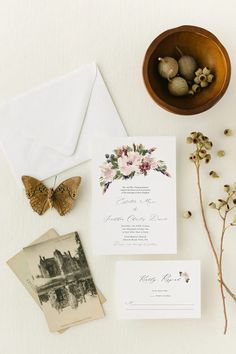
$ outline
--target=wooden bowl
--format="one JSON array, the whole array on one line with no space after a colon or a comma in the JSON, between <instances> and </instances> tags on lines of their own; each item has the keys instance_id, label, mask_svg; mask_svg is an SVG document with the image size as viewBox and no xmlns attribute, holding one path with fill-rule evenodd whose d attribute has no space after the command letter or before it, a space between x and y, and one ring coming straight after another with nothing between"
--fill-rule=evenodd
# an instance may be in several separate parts
<instances>
[{"instance_id":1,"label":"wooden bowl","mask_svg":"<svg viewBox=\"0 0 236 354\"><path fill-rule=\"evenodd\" d=\"M231 72L231 66L229 57L227 51L217 38L210 32L202 28L194 26L185 25L183 26L168 30L159 35L151 44L147 50L144 60L143 71L144 82L149 93L156 103L168 111L183 115L193 115L205 111L213 106L224 94L229 84ZM185 55L189 55L195 58L199 67L209 67L215 76L215 80L206 88L199 93L193 96L188 96L176 97L170 94L168 90L168 81L160 76L158 72L158 57L170 56L179 59L179 54L176 48L177 45Z\"/></svg>"}]
</instances>

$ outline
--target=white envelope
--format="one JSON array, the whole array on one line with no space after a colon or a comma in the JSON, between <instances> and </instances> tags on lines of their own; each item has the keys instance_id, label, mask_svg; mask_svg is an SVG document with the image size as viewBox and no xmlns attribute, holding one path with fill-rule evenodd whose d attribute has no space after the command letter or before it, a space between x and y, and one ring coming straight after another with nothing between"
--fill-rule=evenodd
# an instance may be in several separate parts
<instances>
[{"instance_id":1,"label":"white envelope","mask_svg":"<svg viewBox=\"0 0 236 354\"><path fill-rule=\"evenodd\" d=\"M81 163L91 158L91 142L94 137L119 136L126 135L125 129L114 105L97 66L93 63L85 66L45 85L15 99L0 108L0 142L15 175L19 182L22 175L29 175L43 180Z\"/></svg>"}]
</instances>

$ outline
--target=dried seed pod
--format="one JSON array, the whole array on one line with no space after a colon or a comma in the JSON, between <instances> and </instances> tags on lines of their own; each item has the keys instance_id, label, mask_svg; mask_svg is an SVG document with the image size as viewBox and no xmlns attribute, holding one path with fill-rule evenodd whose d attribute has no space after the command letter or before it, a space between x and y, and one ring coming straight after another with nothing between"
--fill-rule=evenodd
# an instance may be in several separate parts
<instances>
[{"instance_id":1,"label":"dried seed pod","mask_svg":"<svg viewBox=\"0 0 236 354\"><path fill-rule=\"evenodd\" d=\"M230 190L230 186L226 184L225 186L224 184L224 191L228 193Z\"/></svg>"},{"instance_id":2,"label":"dried seed pod","mask_svg":"<svg viewBox=\"0 0 236 354\"><path fill-rule=\"evenodd\" d=\"M197 136L197 132L191 132L190 135L192 138L196 138Z\"/></svg>"},{"instance_id":3,"label":"dried seed pod","mask_svg":"<svg viewBox=\"0 0 236 354\"><path fill-rule=\"evenodd\" d=\"M202 149L199 151L199 157L202 159L206 157L206 150Z\"/></svg>"},{"instance_id":4,"label":"dried seed pod","mask_svg":"<svg viewBox=\"0 0 236 354\"><path fill-rule=\"evenodd\" d=\"M211 71L210 70L209 68L205 67L204 67L202 71L204 75L209 75Z\"/></svg>"},{"instance_id":5,"label":"dried seed pod","mask_svg":"<svg viewBox=\"0 0 236 354\"><path fill-rule=\"evenodd\" d=\"M179 72L183 78L184 77L187 80L193 80L195 75L195 71L197 68L197 64L194 58L188 55L184 55L180 48L176 46L177 51L178 51L181 56L181 57L178 62L179 70Z\"/></svg>"},{"instance_id":6,"label":"dried seed pod","mask_svg":"<svg viewBox=\"0 0 236 354\"><path fill-rule=\"evenodd\" d=\"M213 81L214 77L214 75L213 74L209 74L208 76L207 74L207 82L210 83Z\"/></svg>"},{"instance_id":7,"label":"dried seed pod","mask_svg":"<svg viewBox=\"0 0 236 354\"><path fill-rule=\"evenodd\" d=\"M203 70L200 68L199 68L195 71L195 75L198 76L202 74Z\"/></svg>"},{"instance_id":8,"label":"dried seed pod","mask_svg":"<svg viewBox=\"0 0 236 354\"><path fill-rule=\"evenodd\" d=\"M183 217L187 219L191 217L192 215L191 211L184 211L183 213Z\"/></svg>"},{"instance_id":9,"label":"dried seed pod","mask_svg":"<svg viewBox=\"0 0 236 354\"><path fill-rule=\"evenodd\" d=\"M206 75L202 74L198 76L200 77L199 78L200 82L202 81L206 81Z\"/></svg>"},{"instance_id":10,"label":"dried seed pod","mask_svg":"<svg viewBox=\"0 0 236 354\"><path fill-rule=\"evenodd\" d=\"M236 217L235 215L231 224L231 226L236 226Z\"/></svg>"},{"instance_id":11,"label":"dried seed pod","mask_svg":"<svg viewBox=\"0 0 236 354\"><path fill-rule=\"evenodd\" d=\"M197 161L198 158L197 157L195 153L192 153L189 158L189 160L193 162Z\"/></svg>"},{"instance_id":12,"label":"dried seed pod","mask_svg":"<svg viewBox=\"0 0 236 354\"><path fill-rule=\"evenodd\" d=\"M224 131L224 135L228 136L232 136L233 133L231 129L225 129Z\"/></svg>"},{"instance_id":13,"label":"dried seed pod","mask_svg":"<svg viewBox=\"0 0 236 354\"><path fill-rule=\"evenodd\" d=\"M160 75L164 78L168 79L172 78L176 76L178 72L178 64L176 60L174 58L170 57L165 57L163 58L159 57L158 60L159 60L158 69Z\"/></svg>"},{"instance_id":14,"label":"dried seed pod","mask_svg":"<svg viewBox=\"0 0 236 354\"><path fill-rule=\"evenodd\" d=\"M217 156L221 157L225 156L225 151L224 150L220 150L217 152Z\"/></svg>"},{"instance_id":15,"label":"dried seed pod","mask_svg":"<svg viewBox=\"0 0 236 354\"><path fill-rule=\"evenodd\" d=\"M187 80L192 80L194 77L194 73L197 67L197 64L194 58L190 56L185 55L181 57L178 62L179 68L179 72L183 78L184 77Z\"/></svg>"},{"instance_id":16,"label":"dried seed pod","mask_svg":"<svg viewBox=\"0 0 236 354\"><path fill-rule=\"evenodd\" d=\"M206 81L201 81L200 84L201 87L204 88L208 86L208 82Z\"/></svg>"},{"instance_id":17,"label":"dried seed pod","mask_svg":"<svg viewBox=\"0 0 236 354\"><path fill-rule=\"evenodd\" d=\"M191 144L193 141L192 137L187 137L186 139L186 143L189 144Z\"/></svg>"},{"instance_id":18,"label":"dried seed pod","mask_svg":"<svg viewBox=\"0 0 236 354\"><path fill-rule=\"evenodd\" d=\"M206 67L202 68L204 69L199 68L195 73L196 77L195 75L194 81L195 83L200 85L201 88L204 88L208 86L208 84L212 82L214 77L213 73L212 75L210 69Z\"/></svg>"},{"instance_id":19,"label":"dried seed pod","mask_svg":"<svg viewBox=\"0 0 236 354\"><path fill-rule=\"evenodd\" d=\"M211 155L209 154L208 153L205 157L205 163L209 163L211 159Z\"/></svg>"},{"instance_id":20,"label":"dried seed pod","mask_svg":"<svg viewBox=\"0 0 236 354\"><path fill-rule=\"evenodd\" d=\"M210 150L212 147L213 146L212 142L208 141L205 141L204 143L204 147L208 150Z\"/></svg>"},{"instance_id":21,"label":"dried seed pod","mask_svg":"<svg viewBox=\"0 0 236 354\"><path fill-rule=\"evenodd\" d=\"M192 87L192 89L194 93L198 93L200 90L200 86L197 84L193 84Z\"/></svg>"},{"instance_id":22,"label":"dried seed pod","mask_svg":"<svg viewBox=\"0 0 236 354\"><path fill-rule=\"evenodd\" d=\"M224 207L227 207L227 205L226 201L222 200L223 199L218 199L218 202L217 209L220 209Z\"/></svg>"},{"instance_id":23,"label":"dried seed pod","mask_svg":"<svg viewBox=\"0 0 236 354\"><path fill-rule=\"evenodd\" d=\"M209 174L211 177L215 178L219 178L219 175L214 171L210 171Z\"/></svg>"},{"instance_id":24,"label":"dried seed pod","mask_svg":"<svg viewBox=\"0 0 236 354\"><path fill-rule=\"evenodd\" d=\"M209 205L212 209L216 209L216 204L213 202L212 201Z\"/></svg>"},{"instance_id":25,"label":"dried seed pod","mask_svg":"<svg viewBox=\"0 0 236 354\"><path fill-rule=\"evenodd\" d=\"M171 94L175 96L183 96L187 94L189 90L187 82L184 78L180 77L174 77L173 79L169 80L168 89Z\"/></svg>"}]
</instances>

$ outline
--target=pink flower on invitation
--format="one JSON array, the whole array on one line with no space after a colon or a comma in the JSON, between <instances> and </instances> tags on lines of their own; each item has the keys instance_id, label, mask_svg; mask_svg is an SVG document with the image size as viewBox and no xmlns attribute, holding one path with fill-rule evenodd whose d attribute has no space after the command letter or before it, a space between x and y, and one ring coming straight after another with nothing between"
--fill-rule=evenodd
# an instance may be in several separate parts
<instances>
[{"instance_id":1,"label":"pink flower on invitation","mask_svg":"<svg viewBox=\"0 0 236 354\"><path fill-rule=\"evenodd\" d=\"M118 158L118 166L120 171L124 176L128 176L133 172L139 172L139 166L141 162L141 158L139 153L132 151L130 151L126 153L128 154Z\"/></svg>"},{"instance_id":2,"label":"pink flower on invitation","mask_svg":"<svg viewBox=\"0 0 236 354\"><path fill-rule=\"evenodd\" d=\"M115 152L118 158L121 157L122 157L123 153L123 149L121 148L119 148L115 150Z\"/></svg>"},{"instance_id":3,"label":"pink flower on invitation","mask_svg":"<svg viewBox=\"0 0 236 354\"><path fill-rule=\"evenodd\" d=\"M117 148L115 151L116 155L118 158L123 156L126 155L127 157L128 150L128 146L124 146Z\"/></svg>"},{"instance_id":4,"label":"pink flower on invitation","mask_svg":"<svg viewBox=\"0 0 236 354\"><path fill-rule=\"evenodd\" d=\"M171 177L167 169L166 163L162 160L157 160L153 153L157 150L156 147L147 148L142 144L137 144L133 143L132 145L126 145L120 146L114 149L112 153L106 153L105 156L106 161L100 166L101 174L99 181L103 194L107 191L111 183L116 180L124 180L131 179L135 176L141 175L146 176L150 171L154 171L162 174L166 176Z\"/></svg>"},{"instance_id":5,"label":"pink flower on invitation","mask_svg":"<svg viewBox=\"0 0 236 354\"><path fill-rule=\"evenodd\" d=\"M154 169L157 167L157 162L155 158L151 157L149 155L145 156L142 160L142 162L139 167L142 174L143 172L144 174L144 172L149 170Z\"/></svg>"},{"instance_id":6,"label":"pink flower on invitation","mask_svg":"<svg viewBox=\"0 0 236 354\"><path fill-rule=\"evenodd\" d=\"M112 170L112 164L110 163L105 162L101 167L100 165L100 171L101 169L102 176L105 182L108 183L112 182L116 174L116 172L113 168Z\"/></svg>"}]
</instances>

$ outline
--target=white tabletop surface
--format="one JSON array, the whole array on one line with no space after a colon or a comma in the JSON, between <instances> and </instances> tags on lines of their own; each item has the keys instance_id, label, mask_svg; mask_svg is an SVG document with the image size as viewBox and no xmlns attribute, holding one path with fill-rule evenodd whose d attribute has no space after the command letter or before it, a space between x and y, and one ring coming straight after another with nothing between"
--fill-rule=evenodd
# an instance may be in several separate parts
<instances>
[{"instance_id":1,"label":"white tabletop surface","mask_svg":"<svg viewBox=\"0 0 236 354\"><path fill-rule=\"evenodd\" d=\"M236 180L236 150L235 93L236 89L234 65L236 59L235 42L236 26L234 1L224 1L202 0L194 1L180 0L176 1L146 0L49 0L0 0L0 102L4 103L15 96L92 61L97 62L127 130L130 135L177 135L177 151L178 243L178 254L174 256L99 257L93 255L89 223L91 204L91 190L90 163L79 166L63 174L60 179L77 174L82 175L81 197L72 212L67 217L61 217L53 210L40 217L31 211L24 194L17 186L4 156L0 150L0 169L1 173L0 194L0 241L1 312L0 317L0 354L75 354L151 354L155 353L172 354L236 354L236 305L228 298L229 333L223 337L223 321L221 301L216 278L216 270L199 214L193 167L186 159L191 148L185 144L185 137L188 132L198 129L209 135L215 142L215 149L224 148L227 153L224 159L215 159L212 166L222 177L218 180L209 180L207 168L203 171L206 203L221 195L221 185ZM75 230L79 230L96 283L108 299L105 308L106 315L105 319L72 328L62 335L49 333L43 315L7 266L6 260L52 226L61 234ZM176 116L159 108L148 95L142 80L142 64L145 51L152 40L162 31L183 24L192 24L207 28L221 40L228 50L233 66L231 82L227 92L220 102L207 112L191 117ZM156 320L120 321L116 319L114 284L114 272L116 259L202 259L202 320ZM236 292L235 270L236 240L235 232L231 231L227 236L225 248L225 276ZM208 216L215 239L219 237L219 229L213 212L209 211ZM186 208L193 212L192 220L184 220L180 215ZM225 128L234 129L234 136L226 139L222 133Z\"/></svg>"}]
</instances>

